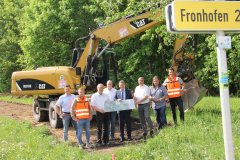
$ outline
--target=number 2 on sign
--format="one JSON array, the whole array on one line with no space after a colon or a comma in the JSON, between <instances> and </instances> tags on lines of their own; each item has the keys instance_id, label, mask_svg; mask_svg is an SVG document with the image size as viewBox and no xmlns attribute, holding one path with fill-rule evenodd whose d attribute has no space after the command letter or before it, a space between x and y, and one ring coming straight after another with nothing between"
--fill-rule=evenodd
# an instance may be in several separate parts
<instances>
[{"instance_id":1,"label":"number 2 on sign","mask_svg":"<svg viewBox=\"0 0 240 160\"><path fill-rule=\"evenodd\" d=\"M236 22L240 22L240 10L238 8L236 11L235 9L235 13L237 13L237 16L235 20Z\"/></svg>"}]
</instances>

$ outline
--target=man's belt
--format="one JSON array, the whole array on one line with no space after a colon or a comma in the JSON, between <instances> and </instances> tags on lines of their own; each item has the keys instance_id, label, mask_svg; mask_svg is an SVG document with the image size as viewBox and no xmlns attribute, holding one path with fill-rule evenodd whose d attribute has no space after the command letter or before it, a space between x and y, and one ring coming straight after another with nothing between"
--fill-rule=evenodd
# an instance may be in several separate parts
<instances>
[{"instance_id":1,"label":"man's belt","mask_svg":"<svg viewBox=\"0 0 240 160\"><path fill-rule=\"evenodd\" d=\"M148 103L140 104L137 105L144 105L149 104L149 102Z\"/></svg>"},{"instance_id":2,"label":"man's belt","mask_svg":"<svg viewBox=\"0 0 240 160\"><path fill-rule=\"evenodd\" d=\"M70 114L70 112L62 112L65 114Z\"/></svg>"}]
</instances>

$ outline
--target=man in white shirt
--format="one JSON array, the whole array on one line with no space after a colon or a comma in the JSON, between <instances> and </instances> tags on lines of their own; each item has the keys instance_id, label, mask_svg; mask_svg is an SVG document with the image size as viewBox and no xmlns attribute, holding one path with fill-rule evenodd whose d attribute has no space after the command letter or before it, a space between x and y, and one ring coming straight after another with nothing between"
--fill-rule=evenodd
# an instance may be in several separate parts
<instances>
[{"instance_id":1,"label":"man in white shirt","mask_svg":"<svg viewBox=\"0 0 240 160\"><path fill-rule=\"evenodd\" d=\"M112 140L116 139L115 138L115 124L116 116L117 112L115 111L113 112L109 112L109 117L110 121L109 125L110 131L109 135L110 135ZM110 101L114 101L115 99L116 94L116 90L117 89L113 88L113 82L110 80L108 80L107 83L107 88L104 89L103 93L107 94L109 97Z\"/></svg>"},{"instance_id":2,"label":"man in white shirt","mask_svg":"<svg viewBox=\"0 0 240 160\"><path fill-rule=\"evenodd\" d=\"M152 120L151 120L149 111L150 109L149 99L150 93L150 88L144 84L144 79L143 77L139 77L138 79L138 83L139 85L135 88L134 97L135 103L137 104L138 108L138 110L140 121L142 125L143 133L143 137L145 141L146 139L147 133L147 129L146 122L146 120L150 129L150 136L153 137L153 127Z\"/></svg>"},{"instance_id":3,"label":"man in white shirt","mask_svg":"<svg viewBox=\"0 0 240 160\"><path fill-rule=\"evenodd\" d=\"M75 121L72 119L70 114L71 106L75 98L75 95L71 94L70 91L70 85L66 85L65 88L65 94L59 97L59 98L55 105L55 109L57 113L62 119L63 123L64 141L67 141L68 139L68 130L70 122L72 123L76 131L77 131L76 125L76 121Z\"/></svg>"},{"instance_id":4,"label":"man in white shirt","mask_svg":"<svg viewBox=\"0 0 240 160\"><path fill-rule=\"evenodd\" d=\"M104 85L102 84L98 84L97 87L97 91L96 93L92 95L91 100L91 106L93 110L96 110L97 128L97 132L98 136L97 145L99 146L103 144L104 145L108 144L109 138L109 127L108 129L109 121L109 114L104 112L104 103L109 100L109 96L107 94L103 93Z\"/></svg>"}]
</instances>

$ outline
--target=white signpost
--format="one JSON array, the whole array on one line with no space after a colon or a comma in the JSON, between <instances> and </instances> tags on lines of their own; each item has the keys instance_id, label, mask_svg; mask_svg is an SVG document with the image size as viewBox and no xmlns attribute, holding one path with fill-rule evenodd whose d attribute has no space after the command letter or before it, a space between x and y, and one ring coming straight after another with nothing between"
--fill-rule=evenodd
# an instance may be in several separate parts
<instances>
[{"instance_id":1,"label":"white signpost","mask_svg":"<svg viewBox=\"0 0 240 160\"><path fill-rule=\"evenodd\" d=\"M172 3L166 6L165 10L166 16L166 22L168 32L173 32L180 33L178 32L191 33L216 33L217 48L218 70L219 76L220 96L221 100L222 120L224 137L225 155L226 160L234 160L234 153L232 135L232 127L230 107L229 96L229 82L227 68L227 62L226 53L225 49L231 48L231 37L224 35L224 31L236 32L240 32L240 2L238 1L199 1L183 1L177 0Z\"/></svg>"}]
</instances>

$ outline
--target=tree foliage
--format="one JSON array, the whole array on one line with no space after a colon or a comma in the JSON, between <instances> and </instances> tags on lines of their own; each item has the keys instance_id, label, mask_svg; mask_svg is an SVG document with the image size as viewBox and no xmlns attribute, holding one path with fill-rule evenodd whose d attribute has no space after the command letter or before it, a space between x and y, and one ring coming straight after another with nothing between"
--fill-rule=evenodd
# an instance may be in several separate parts
<instances>
[{"instance_id":1,"label":"tree foliage","mask_svg":"<svg viewBox=\"0 0 240 160\"><path fill-rule=\"evenodd\" d=\"M77 38L88 35L89 29L95 27L91 16L85 16L89 13L82 7L88 4L88 0L50 0L40 1L30 0L29 5L25 7L24 17L21 22L22 36L20 43L24 53L20 60L25 68L32 68L36 65L41 66L69 65L70 65L71 51L74 47L74 42Z\"/></svg>"},{"instance_id":2,"label":"tree foliage","mask_svg":"<svg viewBox=\"0 0 240 160\"><path fill-rule=\"evenodd\" d=\"M214 94L219 93L218 70L217 56L216 45L216 37L213 33L212 35L198 35L197 42L198 43L196 49L195 53L196 55L196 70L195 75L200 81L208 90L210 94ZM239 50L240 44L239 45L240 38L239 34L231 34L232 40L232 48L228 50L226 50L227 58L228 70L230 89L230 93L237 93L237 92L240 88L240 54Z\"/></svg>"},{"instance_id":3,"label":"tree foliage","mask_svg":"<svg viewBox=\"0 0 240 160\"><path fill-rule=\"evenodd\" d=\"M13 71L17 70L21 70L18 63L16 63L18 56L22 54L22 51L19 45L20 32L19 25L19 19L21 18L23 5L25 2L25 0L13 1L15 0L3 0L1 1L0 2L0 92L4 91L9 90L11 81L11 75Z\"/></svg>"},{"instance_id":4,"label":"tree foliage","mask_svg":"<svg viewBox=\"0 0 240 160\"><path fill-rule=\"evenodd\" d=\"M92 31L98 27L109 23L128 15L135 14L160 2L162 10L162 16L158 18L164 22L160 25L126 40L114 46L119 66L119 79L124 79L132 90L137 84L137 77L144 76L147 84L151 85L151 80L154 75L158 75L162 82L167 75L167 68L170 68L176 34L166 32L166 28L164 20L164 6L172 0L139 0L56 0L45 0L41 1L29 0L30 1L22 0L17 1L11 0L2 0L0 3L0 85L0 91L9 91L11 73L16 70L23 70L32 69L36 66L41 66L70 65L70 61L72 56L71 52L74 47L74 43L77 38L88 35L90 31ZM217 94L219 89L218 82L216 45L216 35L200 34L194 36L195 46L189 43L188 47L189 53L194 49L195 56L194 69L196 78L208 89L210 94ZM240 88L240 55L239 51L240 47L240 38L239 34L231 34L232 38L232 49L227 50L228 66L229 71L230 93L236 93Z\"/></svg>"}]
</instances>

